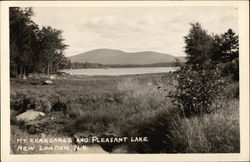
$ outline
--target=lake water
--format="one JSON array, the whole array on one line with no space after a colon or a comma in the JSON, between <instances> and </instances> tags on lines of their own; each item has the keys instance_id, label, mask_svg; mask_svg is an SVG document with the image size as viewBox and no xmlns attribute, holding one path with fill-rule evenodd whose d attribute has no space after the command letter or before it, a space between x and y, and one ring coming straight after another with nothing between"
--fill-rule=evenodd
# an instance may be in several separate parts
<instances>
[{"instance_id":1,"label":"lake water","mask_svg":"<svg viewBox=\"0 0 250 162\"><path fill-rule=\"evenodd\" d=\"M170 72L177 70L177 67L142 67L138 68L117 68L99 69L101 68L95 69L67 69L62 71L68 73L71 75L87 75L91 76L100 75L107 75L111 76L124 75L129 75L142 74L159 73L166 73L172 71Z\"/></svg>"}]
</instances>

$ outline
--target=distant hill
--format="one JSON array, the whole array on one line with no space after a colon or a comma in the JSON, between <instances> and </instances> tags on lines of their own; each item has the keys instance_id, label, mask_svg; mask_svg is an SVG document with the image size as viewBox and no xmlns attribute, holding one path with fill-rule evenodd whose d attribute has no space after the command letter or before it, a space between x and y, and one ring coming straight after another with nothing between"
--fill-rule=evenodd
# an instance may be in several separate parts
<instances>
[{"instance_id":1,"label":"distant hill","mask_svg":"<svg viewBox=\"0 0 250 162\"><path fill-rule=\"evenodd\" d=\"M181 63L182 61L182 63L187 61L187 60L186 56L182 56L178 57L176 57Z\"/></svg>"},{"instance_id":2,"label":"distant hill","mask_svg":"<svg viewBox=\"0 0 250 162\"><path fill-rule=\"evenodd\" d=\"M86 63L84 62L94 63L98 63L108 65L119 65L117 64L124 65L131 65L135 64L140 65L147 64L168 63L173 63L177 57L167 54L160 53L151 51L135 52L131 53L125 52L119 50L107 49L97 49L95 50L94 50L83 53L69 57L72 63L73 62ZM181 61L184 59L178 59Z\"/></svg>"}]
</instances>

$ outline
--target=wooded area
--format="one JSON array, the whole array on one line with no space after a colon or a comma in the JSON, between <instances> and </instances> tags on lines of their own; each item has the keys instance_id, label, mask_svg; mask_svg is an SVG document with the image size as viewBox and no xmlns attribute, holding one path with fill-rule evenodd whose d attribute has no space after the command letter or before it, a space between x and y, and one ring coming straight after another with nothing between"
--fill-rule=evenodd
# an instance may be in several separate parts
<instances>
[{"instance_id":1,"label":"wooded area","mask_svg":"<svg viewBox=\"0 0 250 162\"><path fill-rule=\"evenodd\" d=\"M67 63L67 59L64 55L64 51L68 45L64 44L64 40L62 35L63 31L61 30L55 29L49 26L46 27L44 26L40 28L31 18L34 14L32 8L28 8L10 7L9 13L10 31L10 77L24 77L31 73L44 73L48 74L55 73L59 69L63 68Z\"/></svg>"},{"instance_id":2,"label":"wooded area","mask_svg":"<svg viewBox=\"0 0 250 162\"><path fill-rule=\"evenodd\" d=\"M231 76L235 80L239 80L239 41L238 35L235 34L232 29L228 29L228 31L221 35L215 34L211 34L209 35L207 31L201 27L201 24L197 23L193 23L195 24L191 24L191 28L187 36L184 37L186 45L185 48L185 52L187 55L187 62L186 64L190 66L192 70L202 69L206 70L208 67L219 68L225 76Z\"/></svg>"}]
</instances>

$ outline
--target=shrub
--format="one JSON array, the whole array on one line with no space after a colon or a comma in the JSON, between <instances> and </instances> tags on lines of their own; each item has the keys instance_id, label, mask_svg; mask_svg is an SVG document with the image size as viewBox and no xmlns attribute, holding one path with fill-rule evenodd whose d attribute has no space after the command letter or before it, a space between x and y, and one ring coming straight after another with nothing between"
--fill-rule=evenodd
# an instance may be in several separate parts
<instances>
[{"instance_id":1,"label":"shrub","mask_svg":"<svg viewBox=\"0 0 250 162\"><path fill-rule=\"evenodd\" d=\"M18 121L16 118L16 117L18 113L18 111L12 110L10 116L10 124L13 125L17 125L19 127L23 127L25 123L25 121L21 120Z\"/></svg>"},{"instance_id":2,"label":"shrub","mask_svg":"<svg viewBox=\"0 0 250 162\"><path fill-rule=\"evenodd\" d=\"M218 97L223 88L223 81L221 78L221 74L220 70L209 65L204 67L202 66L194 68L185 64L177 73L177 78L178 84L175 92L173 92L174 103L180 107L183 112L184 116L189 116L212 112L214 107L211 106L215 98Z\"/></svg>"},{"instance_id":3,"label":"shrub","mask_svg":"<svg viewBox=\"0 0 250 162\"><path fill-rule=\"evenodd\" d=\"M232 82L228 81L226 87L223 92L226 98L235 98L239 99L239 92L240 94L239 89L239 82Z\"/></svg>"},{"instance_id":4,"label":"shrub","mask_svg":"<svg viewBox=\"0 0 250 162\"><path fill-rule=\"evenodd\" d=\"M20 113L25 112L25 111L33 109L33 110L45 112L50 112L52 107L50 102L46 97L42 96L38 96L33 94L23 93L11 93L11 108L19 112Z\"/></svg>"},{"instance_id":5,"label":"shrub","mask_svg":"<svg viewBox=\"0 0 250 162\"><path fill-rule=\"evenodd\" d=\"M67 104L65 100L65 98L61 97L60 96L54 104L53 103L52 110L55 111L61 111L65 113L66 113L67 109Z\"/></svg>"},{"instance_id":6,"label":"shrub","mask_svg":"<svg viewBox=\"0 0 250 162\"><path fill-rule=\"evenodd\" d=\"M83 106L81 104L72 102L73 103L69 103L67 106L67 115L68 113L69 117L76 118L82 116L84 113L84 109L82 108Z\"/></svg>"},{"instance_id":7,"label":"shrub","mask_svg":"<svg viewBox=\"0 0 250 162\"><path fill-rule=\"evenodd\" d=\"M107 111L103 111L102 110L93 112L90 111L86 112L74 120L67 123L62 130L64 132L69 134L73 133L73 134L81 132L95 133L96 134L102 133L108 130L110 126L110 124L114 123L118 120L117 116L114 115Z\"/></svg>"},{"instance_id":8,"label":"shrub","mask_svg":"<svg viewBox=\"0 0 250 162\"><path fill-rule=\"evenodd\" d=\"M229 76L232 80L239 81L239 59L237 59L239 58L235 59L229 62L225 63L221 63L218 65L222 67L223 74L226 76Z\"/></svg>"}]
</instances>

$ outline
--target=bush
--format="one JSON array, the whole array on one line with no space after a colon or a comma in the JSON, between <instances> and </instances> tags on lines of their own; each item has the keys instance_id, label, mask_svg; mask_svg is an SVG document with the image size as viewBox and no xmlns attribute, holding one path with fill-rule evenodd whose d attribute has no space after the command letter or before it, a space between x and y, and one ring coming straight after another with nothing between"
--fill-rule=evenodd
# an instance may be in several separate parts
<instances>
[{"instance_id":1,"label":"bush","mask_svg":"<svg viewBox=\"0 0 250 162\"><path fill-rule=\"evenodd\" d=\"M222 70L224 76L229 76L230 78L231 79L235 81L239 81L239 59L237 58L229 62L223 63L218 64L218 66L220 66Z\"/></svg>"},{"instance_id":2,"label":"bush","mask_svg":"<svg viewBox=\"0 0 250 162\"><path fill-rule=\"evenodd\" d=\"M34 95L35 94L21 93L11 93L11 108L17 111L19 112L17 113L21 113L31 109L33 110L45 112L45 113L50 112L52 107L50 102L46 97Z\"/></svg>"},{"instance_id":3,"label":"bush","mask_svg":"<svg viewBox=\"0 0 250 162\"><path fill-rule=\"evenodd\" d=\"M104 111L97 111L93 112L89 111L87 112L86 112L74 120L67 123L62 130L62 132L70 134L74 133L73 134L81 132L81 133L83 132L99 134L104 132L110 129L110 124L114 123L118 121L117 116L112 115L110 112Z\"/></svg>"},{"instance_id":4,"label":"bush","mask_svg":"<svg viewBox=\"0 0 250 162\"><path fill-rule=\"evenodd\" d=\"M183 115L187 117L194 115L198 115L212 112L215 107L211 107L214 100L220 93L223 88L223 81L221 78L221 73L219 69L211 66L205 66L207 67L202 66L194 68L190 66L186 65L180 68L177 72L177 78L178 84L174 93L173 91L174 104L179 105L177 106L183 110Z\"/></svg>"},{"instance_id":5,"label":"bush","mask_svg":"<svg viewBox=\"0 0 250 162\"><path fill-rule=\"evenodd\" d=\"M57 101L53 104L52 109L54 111L61 111L65 113L66 113L67 109L67 104L65 100L67 100L65 98L61 97L57 98Z\"/></svg>"}]
</instances>

